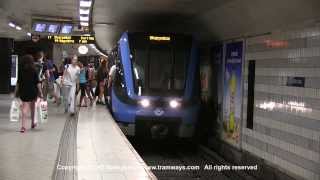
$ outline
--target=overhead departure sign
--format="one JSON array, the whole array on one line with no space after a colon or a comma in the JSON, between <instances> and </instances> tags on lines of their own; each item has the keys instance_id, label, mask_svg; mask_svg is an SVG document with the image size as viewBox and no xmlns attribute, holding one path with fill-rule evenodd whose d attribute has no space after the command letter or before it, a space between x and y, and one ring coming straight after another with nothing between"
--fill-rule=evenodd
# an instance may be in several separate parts
<instances>
[{"instance_id":1,"label":"overhead departure sign","mask_svg":"<svg viewBox=\"0 0 320 180\"><path fill-rule=\"evenodd\" d=\"M48 36L48 40L54 42L52 43L69 44L94 44L95 42L95 37L91 36L60 36L56 35L58 36Z\"/></svg>"},{"instance_id":2,"label":"overhead departure sign","mask_svg":"<svg viewBox=\"0 0 320 180\"><path fill-rule=\"evenodd\" d=\"M149 36L149 40L158 41L169 41L172 39L170 37L166 36Z\"/></svg>"}]
</instances>

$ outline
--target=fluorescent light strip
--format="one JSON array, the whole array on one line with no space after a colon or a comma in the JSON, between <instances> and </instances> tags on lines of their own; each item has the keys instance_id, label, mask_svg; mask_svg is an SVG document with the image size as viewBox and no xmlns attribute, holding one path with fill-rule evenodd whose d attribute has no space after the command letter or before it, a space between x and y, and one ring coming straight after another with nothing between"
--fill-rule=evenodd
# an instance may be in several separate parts
<instances>
[{"instance_id":1,"label":"fluorescent light strip","mask_svg":"<svg viewBox=\"0 0 320 180\"><path fill-rule=\"evenodd\" d=\"M17 31L18 30L22 30L23 29L19 26L16 26Z\"/></svg>"},{"instance_id":2,"label":"fluorescent light strip","mask_svg":"<svg viewBox=\"0 0 320 180\"><path fill-rule=\"evenodd\" d=\"M80 22L80 25L83 26L89 26L89 23L87 22Z\"/></svg>"},{"instance_id":3,"label":"fluorescent light strip","mask_svg":"<svg viewBox=\"0 0 320 180\"><path fill-rule=\"evenodd\" d=\"M80 3L80 7L91 7L92 1L85 1L81 0Z\"/></svg>"},{"instance_id":4,"label":"fluorescent light strip","mask_svg":"<svg viewBox=\"0 0 320 180\"><path fill-rule=\"evenodd\" d=\"M29 32L28 31L27 36L31 36L31 33Z\"/></svg>"},{"instance_id":5,"label":"fluorescent light strip","mask_svg":"<svg viewBox=\"0 0 320 180\"><path fill-rule=\"evenodd\" d=\"M14 23L10 22L7 24L11 27L15 28L16 26Z\"/></svg>"},{"instance_id":6,"label":"fluorescent light strip","mask_svg":"<svg viewBox=\"0 0 320 180\"><path fill-rule=\"evenodd\" d=\"M89 21L89 16L81 16L80 14L80 21Z\"/></svg>"},{"instance_id":7,"label":"fluorescent light strip","mask_svg":"<svg viewBox=\"0 0 320 180\"><path fill-rule=\"evenodd\" d=\"M90 13L90 9L81 9L80 7L79 12L79 14L82 15L89 15Z\"/></svg>"}]
</instances>

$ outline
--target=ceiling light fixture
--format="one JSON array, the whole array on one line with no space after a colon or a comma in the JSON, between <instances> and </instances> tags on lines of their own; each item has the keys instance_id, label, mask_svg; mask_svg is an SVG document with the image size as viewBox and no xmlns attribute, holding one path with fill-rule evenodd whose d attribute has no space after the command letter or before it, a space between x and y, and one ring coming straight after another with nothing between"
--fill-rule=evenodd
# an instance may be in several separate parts
<instances>
[{"instance_id":1,"label":"ceiling light fixture","mask_svg":"<svg viewBox=\"0 0 320 180\"><path fill-rule=\"evenodd\" d=\"M28 31L27 36L30 36L31 38L31 33L29 32Z\"/></svg>"},{"instance_id":2,"label":"ceiling light fixture","mask_svg":"<svg viewBox=\"0 0 320 180\"><path fill-rule=\"evenodd\" d=\"M89 16L80 16L80 21L89 21Z\"/></svg>"},{"instance_id":3,"label":"ceiling light fixture","mask_svg":"<svg viewBox=\"0 0 320 180\"><path fill-rule=\"evenodd\" d=\"M10 22L9 21L8 25L13 28L17 27L16 26L14 23Z\"/></svg>"},{"instance_id":4,"label":"ceiling light fixture","mask_svg":"<svg viewBox=\"0 0 320 180\"><path fill-rule=\"evenodd\" d=\"M91 7L92 1L87 1L81 0L80 3L80 7Z\"/></svg>"},{"instance_id":5,"label":"ceiling light fixture","mask_svg":"<svg viewBox=\"0 0 320 180\"><path fill-rule=\"evenodd\" d=\"M14 27L18 30L22 30L23 29L19 26Z\"/></svg>"},{"instance_id":6,"label":"ceiling light fixture","mask_svg":"<svg viewBox=\"0 0 320 180\"><path fill-rule=\"evenodd\" d=\"M89 23L87 22L80 22L80 25L83 26L89 26Z\"/></svg>"},{"instance_id":7,"label":"ceiling light fixture","mask_svg":"<svg viewBox=\"0 0 320 180\"><path fill-rule=\"evenodd\" d=\"M80 8L79 10L79 14L82 15L89 15L90 13L90 9L84 9Z\"/></svg>"}]
</instances>

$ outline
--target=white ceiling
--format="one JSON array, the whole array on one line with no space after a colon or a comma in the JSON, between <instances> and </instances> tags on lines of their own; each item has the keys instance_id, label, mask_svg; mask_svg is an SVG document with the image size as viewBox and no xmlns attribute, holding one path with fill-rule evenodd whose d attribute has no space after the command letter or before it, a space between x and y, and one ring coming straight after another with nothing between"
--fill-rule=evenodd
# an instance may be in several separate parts
<instances>
[{"instance_id":1,"label":"white ceiling","mask_svg":"<svg viewBox=\"0 0 320 180\"><path fill-rule=\"evenodd\" d=\"M193 33L205 41L213 41L232 38L246 35L250 35L264 33L280 29L284 29L291 25L309 22L320 19L320 0L129 0L95 0L93 16L94 29L98 44L104 49L109 49L115 44L121 33L127 30L132 31L167 31ZM114 25L107 25L102 23L114 23Z\"/></svg>"},{"instance_id":2,"label":"white ceiling","mask_svg":"<svg viewBox=\"0 0 320 180\"><path fill-rule=\"evenodd\" d=\"M31 25L32 17L36 15L37 16L46 16L63 17L70 18L76 20L78 19L78 0L0 0L0 37L11 37L17 39L22 39L27 38L26 33L31 31ZM23 31L18 31L8 26L8 21L13 21L22 27Z\"/></svg>"},{"instance_id":3,"label":"white ceiling","mask_svg":"<svg viewBox=\"0 0 320 180\"><path fill-rule=\"evenodd\" d=\"M193 33L199 36L202 40L211 41L261 33L287 28L289 26L307 22L312 23L316 20L320 20L320 0L94 0L93 15L93 29L95 33L98 45L103 49L109 49L115 44L121 33L127 30L132 31L156 31ZM56 16L71 18L77 21L78 17L78 4L79 0L0 0L0 37L12 37L18 39L26 38L26 32L31 30L31 20L33 15ZM14 21L23 27L23 31L20 32L7 26L9 21Z\"/></svg>"}]
</instances>

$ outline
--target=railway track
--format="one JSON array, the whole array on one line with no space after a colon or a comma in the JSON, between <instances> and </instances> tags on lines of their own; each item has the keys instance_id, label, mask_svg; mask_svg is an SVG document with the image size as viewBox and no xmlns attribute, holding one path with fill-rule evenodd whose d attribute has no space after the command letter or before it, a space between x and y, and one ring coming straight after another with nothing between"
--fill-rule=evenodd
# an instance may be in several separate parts
<instances>
[{"instance_id":1,"label":"railway track","mask_svg":"<svg viewBox=\"0 0 320 180\"><path fill-rule=\"evenodd\" d=\"M210 169L217 165L231 165L226 162L219 156L213 152L202 146L193 143L173 141L159 140L154 140L142 141L137 139L129 138L130 141L140 155L151 169L155 175L159 180L210 180L214 179L221 180L232 180L253 179L250 177L241 175L235 171L219 171L216 169Z\"/></svg>"}]
</instances>

